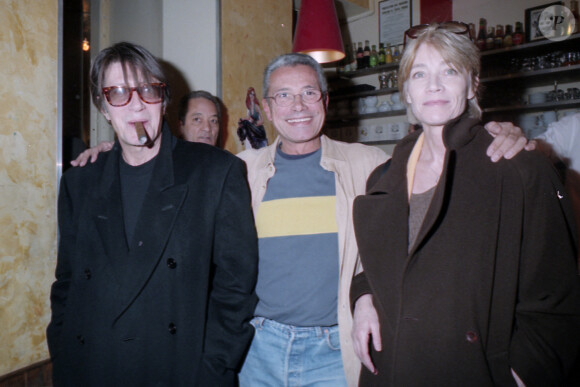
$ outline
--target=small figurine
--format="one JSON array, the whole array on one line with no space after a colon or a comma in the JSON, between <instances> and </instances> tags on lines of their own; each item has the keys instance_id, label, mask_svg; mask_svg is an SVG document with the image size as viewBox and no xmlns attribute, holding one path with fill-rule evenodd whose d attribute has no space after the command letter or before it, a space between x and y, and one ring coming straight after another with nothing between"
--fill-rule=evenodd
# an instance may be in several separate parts
<instances>
[{"instance_id":1,"label":"small figurine","mask_svg":"<svg viewBox=\"0 0 580 387\"><path fill-rule=\"evenodd\" d=\"M247 138L252 148L257 149L267 146L267 138L263 123L262 115L257 97L253 87L249 87L247 93L246 99L247 113L246 118L239 119L237 132L241 142L244 142Z\"/></svg>"}]
</instances>

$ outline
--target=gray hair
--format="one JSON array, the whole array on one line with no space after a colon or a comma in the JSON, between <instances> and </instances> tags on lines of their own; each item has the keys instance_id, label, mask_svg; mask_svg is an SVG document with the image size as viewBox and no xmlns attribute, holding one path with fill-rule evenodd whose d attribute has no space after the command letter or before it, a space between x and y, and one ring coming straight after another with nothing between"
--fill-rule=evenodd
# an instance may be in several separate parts
<instances>
[{"instance_id":1,"label":"gray hair","mask_svg":"<svg viewBox=\"0 0 580 387\"><path fill-rule=\"evenodd\" d=\"M303 65L311 67L316 72L319 86L323 94L326 94L328 89L324 71L318 62L308 55L297 53L291 53L287 54L284 54L277 57L268 64L264 72L263 89L263 93L262 97L267 97L269 92L271 74L276 70L282 67L294 67L299 65Z\"/></svg>"},{"instance_id":2,"label":"gray hair","mask_svg":"<svg viewBox=\"0 0 580 387\"><path fill-rule=\"evenodd\" d=\"M214 104L217 112L217 116L221 125L222 119L222 113L221 104L217 97L206 91L202 90L196 90L198 91L193 91L187 94L182 97L179 104L178 117L181 123L185 123L185 119L187 114L189 105L189 101L193 99L201 98L205 99Z\"/></svg>"},{"instance_id":3,"label":"gray hair","mask_svg":"<svg viewBox=\"0 0 580 387\"><path fill-rule=\"evenodd\" d=\"M401 100L408 108L406 113L410 123L415 124L419 123L417 119L412 112L412 109L408 106L405 85L409 77L417 51L422 44L426 44L430 45L437 50L445 61L457 69L466 72L470 77L471 84L476 96L468 101L468 109L470 117L481 119L482 112L477 100L478 92L478 79L481 67L480 60L480 52L473 42L469 38L467 34L458 34L447 29L437 23L432 23L419 34L416 39L408 40L401 59L399 69L399 90L401 94Z\"/></svg>"}]
</instances>

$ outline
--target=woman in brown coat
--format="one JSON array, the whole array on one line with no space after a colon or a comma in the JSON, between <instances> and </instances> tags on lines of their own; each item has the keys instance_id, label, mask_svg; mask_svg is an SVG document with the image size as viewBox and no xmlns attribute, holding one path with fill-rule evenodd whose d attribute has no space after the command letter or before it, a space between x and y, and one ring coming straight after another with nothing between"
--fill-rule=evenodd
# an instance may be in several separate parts
<instances>
[{"instance_id":1,"label":"woman in brown coat","mask_svg":"<svg viewBox=\"0 0 580 387\"><path fill-rule=\"evenodd\" d=\"M373 182L366 195L355 200L354 221L363 270L352 282L351 293L355 324L353 331L355 350L365 365L360 378L360 386L485 386L502 385L551 386L564 385L580 349L580 284L575 265L576 242L568 198L552 167L536 152L523 152L512 159L491 163L483 154L492 139L479 123L481 112L476 99L479 69L479 53L469 38L468 27L461 23L452 22L416 27L406 32L408 43L401 61L399 78L402 98L407 105L411 122L421 124L422 129L411 134L396 147L389 169L380 166L369 180ZM369 328L357 326L357 307L373 302L378 314L380 337L372 337L373 344L382 343L382 350L369 349Z\"/></svg>"}]
</instances>

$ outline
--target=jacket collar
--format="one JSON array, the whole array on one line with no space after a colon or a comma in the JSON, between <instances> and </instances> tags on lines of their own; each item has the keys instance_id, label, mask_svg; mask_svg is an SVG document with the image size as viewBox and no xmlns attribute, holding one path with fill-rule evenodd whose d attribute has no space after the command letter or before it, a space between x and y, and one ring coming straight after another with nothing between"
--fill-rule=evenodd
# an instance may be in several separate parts
<instances>
[{"instance_id":1,"label":"jacket collar","mask_svg":"<svg viewBox=\"0 0 580 387\"><path fill-rule=\"evenodd\" d=\"M412 150L419 136L423 133L422 129L419 129L403 138L394 149L389 169L400 171L406 171L408 157ZM406 175L403 173L389 174L388 179L384 173L377 181L374 186L370 187L367 193L368 195L383 194L393 192L402 187L406 187Z\"/></svg>"},{"instance_id":2,"label":"jacket collar","mask_svg":"<svg viewBox=\"0 0 580 387\"><path fill-rule=\"evenodd\" d=\"M333 163L337 163L341 164L348 161L345 157L344 153L338 151L338 147L334 144L338 143L325 135L321 135L322 158L321 159L325 162L327 162L333 165ZM334 170L336 173L339 168Z\"/></svg>"},{"instance_id":3,"label":"jacket collar","mask_svg":"<svg viewBox=\"0 0 580 387\"><path fill-rule=\"evenodd\" d=\"M448 152L449 151L453 151L461 148L469 143L474 137L478 129L479 119L469 117L469 113L466 111L461 115L450 122L443 128L443 141Z\"/></svg>"},{"instance_id":4,"label":"jacket collar","mask_svg":"<svg viewBox=\"0 0 580 387\"><path fill-rule=\"evenodd\" d=\"M469 143L474 137L478 129L479 119L470 118L467 112L465 113L446 124L443 130L443 139L447 152L458 150ZM410 154L418 139L423 132L423 129L418 129L401 140L394 150L390 168L406 170L407 162ZM376 194L392 192L396 190L402 184L406 185L406 174L397 173L397 178L382 176L372 188L371 186L367 194Z\"/></svg>"},{"instance_id":5,"label":"jacket collar","mask_svg":"<svg viewBox=\"0 0 580 387\"><path fill-rule=\"evenodd\" d=\"M122 156L122 150L118 138L115 142L110 155L106 160L99 187L99 192L101 197L107 197L111 192L112 185L119 174L119 163ZM172 149L175 144L175 139L171 134L168 124L164 120L160 139L161 143L159 153L155 156L156 160L155 170L173 170ZM173 173L158 176L158 179L152 179L152 188L162 190L174 184Z\"/></svg>"},{"instance_id":6,"label":"jacket collar","mask_svg":"<svg viewBox=\"0 0 580 387\"><path fill-rule=\"evenodd\" d=\"M321 158L321 164L326 170L327 168L326 162L332 164L333 161L343 162L346 161L343 154L339 152L336 152L336 147L332 144L334 140L332 140L322 133L320 136L322 153ZM275 159L277 149L281 143L281 138L278 136L272 144L268 147L267 154L267 164L273 164Z\"/></svg>"},{"instance_id":7,"label":"jacket collar","mask_svg":"<svg viewBox=\"0 0 580 387\"><path fill-rule=\"evenodd\" d=\"M337 152L333 152L333 148L330 144L334 141L322 133L320 136L321 141L322 157L326 157L338 159L344 160ZM280 145L282 141L279 135L274 141L268 148L268 152L269 156L272 160L274 159L276 154L276 150Z\"/></svg>"},{"instance_id":8,"label":"jacket collar","mask_svg":"<svg viewBox=\"0 0 580 387\"><path fill-rule=\"evenodd\" d=\"M468 144L474 137L476 133L480 129L478 120L472 119L465 114L444 126L443 135L446 152L442 174L416 239L409 252L409 256L413 255L436 222L444 202L448 181L448 177L452 172L456 151ZM402 200L408 203L407 170L408 161L414 147L424 130L418 130L404 138L395 149L388 173L382 175L374 186L369 189L367 195L387 195L387 199L392 196L394 200L387 200L385 203L398 203L396 207L390 209L387 213L398 214L395 218L402 222L407 215L408 205L400 206Z\"/></svg>"}]
</instances>

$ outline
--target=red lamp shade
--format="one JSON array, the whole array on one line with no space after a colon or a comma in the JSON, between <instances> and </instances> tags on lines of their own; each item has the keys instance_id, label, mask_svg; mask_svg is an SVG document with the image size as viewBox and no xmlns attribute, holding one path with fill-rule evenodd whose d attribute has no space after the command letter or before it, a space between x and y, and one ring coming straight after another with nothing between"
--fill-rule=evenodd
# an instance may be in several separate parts
<instances>
[{"instance_id":1,"label":"red lamp shade","mask_svg":"<svg viewBox=\"0 0 580 387\"><path fill-rule=\"evenodd\" d=\"M326 63L340 60L345 57L342 39L335 7L334 0L302 0L295 33L293 47L293 52L298 52L310 55L320 63Z\"/></svg>"}]
</instances>

